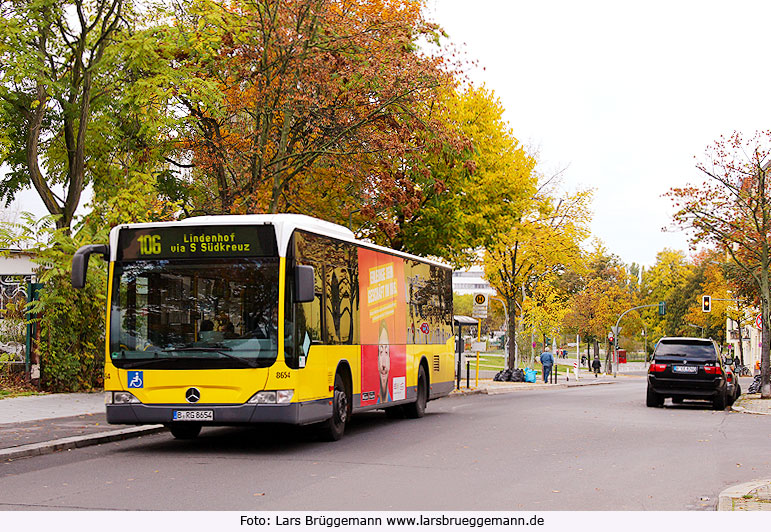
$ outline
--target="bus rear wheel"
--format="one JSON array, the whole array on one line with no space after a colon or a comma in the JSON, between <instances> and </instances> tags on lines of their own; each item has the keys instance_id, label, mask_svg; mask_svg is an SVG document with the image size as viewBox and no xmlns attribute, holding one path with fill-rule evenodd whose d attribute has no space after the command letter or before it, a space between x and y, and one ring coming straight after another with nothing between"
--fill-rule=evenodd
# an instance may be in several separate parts
<instances>
[{"instance_id":1,"label":"bus rear wheel","mask_svg":"<svg viewBox=\"0 0 771 532\"><path fill-rule=\"evenodd\" d=\"M320 429L321 436L328 441L336 441L341 439L343 435L350 415L351 405L348 391L342 376L338 373L335 377L335 381L332 402L332 416L326 421L321 424Z\"/></svg>"},{"instance_id":2,"label":"bus rear wheel","mask_svg":"<svg viewBox=\"0 0 771 532\"><path fill-rule=\"evenodd\" d=\"M428 397L428 383L423 364L419 369L418 378L417 397L415 402L404 405L403 407L405 415L409 418L420 418L424 416Z\"/></svg>"},{"instance_id":3,"label":"bus rear wheel","mask_svg":"<svg viewBox=\"0 0 771 532\"><path fill-rule=\"evenodd\" d=\"M167 425L172 435L176 439L181 439L185 440L194 439L199 435L202 427L200 423L184 423L182 424L175 424Z\"/></svg>"}]
</instances>

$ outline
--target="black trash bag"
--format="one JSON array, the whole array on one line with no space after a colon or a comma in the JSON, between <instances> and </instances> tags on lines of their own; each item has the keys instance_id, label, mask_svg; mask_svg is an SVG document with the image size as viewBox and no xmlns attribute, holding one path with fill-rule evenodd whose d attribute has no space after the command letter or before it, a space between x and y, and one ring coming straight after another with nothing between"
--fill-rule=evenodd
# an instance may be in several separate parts
<instances>
[{"instance_id":1,"label":"black trash bag","mask_svg":"<svg viewBox=\"0 0 771 532\"><path fill-rule=\"evenodd\" d=\"M511 379L509 379L513 382L523 382L525 381L525 377L524 370L517 368L512 372Z\"/></svg>"},{"instance_id":2,"label":"black trash bag","mask_svg":"<svg viewBox=\"0 0 771 532\"><path fill-rule=\"evenodd\" d=\"M761 385L761 375L759 375L761 374L755 375L753 382L751 384L748 389L748 393L760 393Z\"/></svg>"},{"instance_id":3,"label":"black trash bag","mask_svg":"<svg viewBox=\"0 0 771 532\"><path fill-rule=\"evenodd\" d=\"M507 368L498 373L494 379L495 380L503 382L510 382L511 380L511 370Z\"/></svg>"}]
</instances>

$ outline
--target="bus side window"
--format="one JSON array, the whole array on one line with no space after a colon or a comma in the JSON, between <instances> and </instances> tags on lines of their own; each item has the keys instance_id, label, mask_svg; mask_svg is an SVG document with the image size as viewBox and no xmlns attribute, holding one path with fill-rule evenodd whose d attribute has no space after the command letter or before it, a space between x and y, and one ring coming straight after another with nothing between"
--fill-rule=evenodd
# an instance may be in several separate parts
<instances>
[{"instance_id":1,"label":"bus side window","mask_svg":"<svg viewBox=\"0 0 771 532\"><path fill-rule=\"evenodd\" d=\"M358 285L354 286L354 282L358 284L358 279L354 280L354 276L350 270L344 267L328 267L326 271L325 321L327 336L327 342L331 344L353 344L358 342L356 320L358 316L357 307Z\"/></svg>"},{"instance_id":2,"label":"bus side window","mask_svg":"<svg viewBox=\"0 0 771 532\"><path fill-rule=\"evenodd\" d=\"M309 341L318 343L322 341L322 321L321 308L323 296L323 266L319 264L314 264L314 285L315 297L312 302L302 303L297 303L296 326L296 333L298 351L300 356L306 356L309 354L303 350L306 343L306 334Z\"/></svg>"}]
</instances>

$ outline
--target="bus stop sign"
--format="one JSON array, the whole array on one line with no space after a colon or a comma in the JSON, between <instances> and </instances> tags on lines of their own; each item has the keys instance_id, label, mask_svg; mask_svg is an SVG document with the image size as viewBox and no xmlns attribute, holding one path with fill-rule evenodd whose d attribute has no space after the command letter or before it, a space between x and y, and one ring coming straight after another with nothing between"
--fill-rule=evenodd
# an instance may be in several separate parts
<instances>
[{"instance_id":1,"label":"bus stop sign","mask_svg":"<svg viewBox=\"0 0 771 532\"><path fill-rule=\"evenodd\" d=\"M478 293L474 295L474 302L472 312L472 317L477 318L487 318L488 312L488 296L483 293Z\"/></svg>"}]
</instances>

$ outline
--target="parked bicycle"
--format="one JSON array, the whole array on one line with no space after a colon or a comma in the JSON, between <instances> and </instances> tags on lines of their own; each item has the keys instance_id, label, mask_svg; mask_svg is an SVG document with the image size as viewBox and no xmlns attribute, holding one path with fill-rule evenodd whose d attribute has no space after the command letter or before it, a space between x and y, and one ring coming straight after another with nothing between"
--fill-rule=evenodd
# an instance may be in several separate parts
<instances>
[{"instance_id":1,"label":"parked bicycle","mask_svg":"<svg viewBox=\"0 0 771 532\"><path fill-rule=\"evenodd\" d=\"M752 376L752 374L750 370L747 366L739 364L735 367L734 372L737 376L746 376L744 377Z\"/></svg>"}]
</instances>

